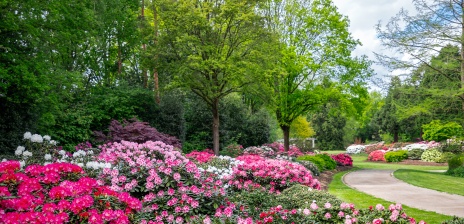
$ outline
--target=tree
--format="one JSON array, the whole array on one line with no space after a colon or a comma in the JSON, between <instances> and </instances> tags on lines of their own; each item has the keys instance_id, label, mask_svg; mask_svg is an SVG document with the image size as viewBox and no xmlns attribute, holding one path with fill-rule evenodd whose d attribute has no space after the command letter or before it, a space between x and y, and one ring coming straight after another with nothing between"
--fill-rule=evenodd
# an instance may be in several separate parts
<instances>
[{"instance_id":1,"label":"tree","mask_svg":"<svg viewBox=\"0 0 464 224\"><path fill-rule=\"evenodd\" d=\"M276 58L275 64L276 68L267 82L272 92L271 107L275 112L279 125L283 132L285 149L288 150L291 123L298 117L311 111L324 104L328 97L333 91L324 83L337 82L337 88L342 88L346 94L337 95L353 99L367 92L363 89L364 81L369 75L369 63L364 57L356 58L351 56L351 52L360 42L352 38L348 30L349 22L347 18L338 13L336 8L330 0L289 0L285 1L276 0L267 2L260 10L268 19L266 27L276 33L281 43L280 48L280 57Z\"/></svg>"},{"instance_id":2,"label":"tree","mask_svg":"<svg viewBox=\"0 0 464 224\"><path fill-rule=\"evenodd\" d=\"M430 1L424 0L412 0L418 13L412 17L406 10L402 10L383 27L380 23L377 26L378 35L383 45L387 48L392 50L396 53L392 55L377 54L377 60L384 65L392 69L401 69L412 70L421 68L426 68L434 71L436 77L440 76L440 79L446 79L453 88L439 89L431 88L423 93L436 96L456 97L461 101L461 110L464 111L464 31L462 24L464 23L464 1L434 0ZM457 46L459 50L459 60L452 59L459 65L454 73L460 75L456 76L449 74L450 68L441 63L434 63L434 57L449 44Z\"/></svg>"},{"instance_id":3,"label":"tree","mask_svg":"<svg viewBox=\"0 0 464 224\"><path fill-rule=\"evenodd\" d=\"M313 136L315 133L314 129L312 128L310 124L306 119L305 117L301 116L299 116L299 117L295 119L291 125L291 129L295 130L292 133L292 137L297 138L305 139Z\"/></svg>"},{"instance_id":4,"label":"tree","mask_svg":"<svg viewBox=\"0 0 464 224\"><path fill-rule=\"evenodd\" d=\"M395 102L400 98L400 94L398 90L401 85L401 81L398 76L393 76L390 85L387 96L386 95L385 103L380 109L376 115L373 121L379 125L380 129L393 135L394 137L394 142L398 142L399 138L400 128L400 124L399 120L397 116L397 108Z\"/></svg>"},{"instance_id":5,"label":"tree","mask_svg":"<svg viewBox=\"0 0 464 224\"><path fill-rule=\"evenodd\" d=\"M245 85L257 79L262 73L259 64L265 59L262 53L263 49L261 45L266 42L267 34L262 28L262 18L255 13L257 1L253 0L209 1L204 0L200 1L186 0L176 1L166 0L160 2L160 8L159 17L162 22L160 26L158 57L160 67L174 75L173 85L188 88L204 100L210 108L213 117L212 128L214 153L219 154L219 103L226 96L233 92L237 92Z\"/></svg>"},{"instance_id":6,"label":"tree","mask_svg":"<svg viewBox=\"0 0 464 224\"><path fill-rule=\"evenodd\" d=\"M339 102L335 101L327 103L323 105L321 110L312 117L312 124L313 124L317 139L317 145L319 149L326 150L342 150L345 148L344 143L344 129L347 120L344 114L338 109L340 106Z\"/></svg>"}]
</instances>

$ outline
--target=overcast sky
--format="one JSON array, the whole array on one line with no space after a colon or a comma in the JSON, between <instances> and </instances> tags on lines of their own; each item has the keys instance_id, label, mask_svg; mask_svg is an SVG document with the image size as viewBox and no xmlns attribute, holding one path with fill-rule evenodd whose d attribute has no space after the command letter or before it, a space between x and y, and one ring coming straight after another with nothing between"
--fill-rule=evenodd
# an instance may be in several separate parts
<instances>
[{"instance_id":1,"label":"overcast sky","mask_svg":"<svg viewBox=\"0 0 464 224\"><path fill-rule=\"evenodd\" d=\"M367 55L371 60L375 60L374 52L382 52L382 47L379 40L376 36L376 32L375 27L380 21L383 26L395 15L403 8L407 10L412 14L415 10L411 0L333 0L334 4L338 7L338 11L349 18L350 22L350 31L355 39L359 39L362 43L363 46L359 46L354 53L354 55ZM376 72L378 77L385 77L393 74L387 70L388 69L376 65L371 66Z\"/></svg>"}]
</instances>

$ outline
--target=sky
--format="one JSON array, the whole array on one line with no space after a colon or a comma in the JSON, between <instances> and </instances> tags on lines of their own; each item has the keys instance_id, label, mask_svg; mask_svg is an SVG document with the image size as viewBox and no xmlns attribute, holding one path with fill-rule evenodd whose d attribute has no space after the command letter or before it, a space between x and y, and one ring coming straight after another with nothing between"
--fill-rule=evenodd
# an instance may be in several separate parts
<instances>
[{"instance_id":1,"label":"sky","mask_svg":"<svg viewBox=\"0 0 464 224\"><path fill-rule=\"evenodd\" d=\"M375 26L380 22L383 26L403 8L407 10L411 13L415 12L412 0L333 0L334 4L338 7L338 11L349 18L350 22L350 31L353 37L361 41L362 45L357 48L353 53L356 56L365 55L369 57L369 59L375 61L375 57L373 52L388 54L388 51L383 50L380 41L377 37ZM386 81L390 80L390 75L397 75L399 71L390 72L387 68L374 64L372 67L376 73L376 77L381 78ZM371 84L371 89L378 89L383 86L374 86L377 84Z\"/></svg>"}]
</instances>

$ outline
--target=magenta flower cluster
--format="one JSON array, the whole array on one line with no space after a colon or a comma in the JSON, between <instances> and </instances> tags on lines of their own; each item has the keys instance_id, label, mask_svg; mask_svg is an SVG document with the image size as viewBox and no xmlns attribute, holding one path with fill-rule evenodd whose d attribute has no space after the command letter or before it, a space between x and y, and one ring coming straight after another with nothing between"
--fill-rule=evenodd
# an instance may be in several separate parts
<instances>
[{"instance_id":1,"label":"magenta flower cluster","mask_svg":"<svg viewBox=\"0 0 464 224\"><path fill-rule=\"evenodd\" d=\"M83 170L77 165L66 163L54 163L43 166L39 165L33 165L26 167L24 171L20 171L20 163L17 161L0 162L0 223L53 223L86 222L93 224L103 223L118 220L119 223L130 223L129 217L141 209L142 205L140 201L126 193L121 193L113 191L106 186L99 185L98 181L92 178L86 177Z\"/></svg>"},{"instance_id":2,"label":"magenta flower cluster","mask_svg":"<svg viewBox=\"0 0 464 224\"><path fill-rule=\"evenodd\" d=\"M263 146L267 146L273 149L277 155L281 155L293 157L297 157L302 155L304 154L298 147L294 145L290 145L288 151L286 151L283 143L275 142L270 144L266 144Z\"/></svg>"},{"instance_id":3,"label":"magenta flower cluster","mask_svg":"<svg viewBox=\"0 0 464 224\"><path fill-rule=\"evenodd\" d=\"M199 163L199 164L208 162L209 161L215 156L214 152L213 152L210 150L206 149L205 151L193 151L185 155L186 157L195 161Z\"/></svg>"},{"instance_id":4,"label":"magenta flower cluster","mask_svg":"<svg viewBox=\"0 0 464 224\"><path fill-rule=\"evenodd\" d=\"M342 154L332 155L331 154L331 158L335 160L338 166L352 166L353 164L353 160L350 155L349 155L345 153L340 153Z\"/></svg>"},{"instance_id":5,"label":"magenta flower cluster","mask_svg":"<svg viewBox=\"0 0 464 224\"><path fill-rule=\"evenodd\" d=\"M269 187L268 191L277 193L293 184L297 184L297 183L308 186L315 189L320 189L320 184L318 180L313 178L310 171L303 166L299 164L283 160L266 159L257 155L245 155L235 158L238 160L244 161L244 163L234 168L233 175L229 177L228 184L238 189L253 187Z\"/></svg>"}]
</instances>

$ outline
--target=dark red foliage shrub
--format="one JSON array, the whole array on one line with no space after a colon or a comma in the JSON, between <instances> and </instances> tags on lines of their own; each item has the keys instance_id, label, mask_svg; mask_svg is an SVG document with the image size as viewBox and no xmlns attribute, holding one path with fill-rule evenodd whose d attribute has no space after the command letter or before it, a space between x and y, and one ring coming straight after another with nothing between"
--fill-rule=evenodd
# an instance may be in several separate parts
<instances>
[{"instance_id":1,"label":"dark red foliage shrub","mask_svg":"<svg viewBox=\"0 0 464 224\"><path fill-rule=\"evenodd\" d=\"M131 119L130 121L124 120L122 124L116 120L112 120L110 125L108 134L106 136L103 132L95 131L94 133L97 141L106 143L109 142L121 142L122 140L127 141L140 143L144 143L148 141L160 141L166 144L171 145L177 148L181 149L181 144L180 140L173 136L159 132L155 128L150 126L147 122L142 122L135 119Z\"/></svg>"}]
</instances>

